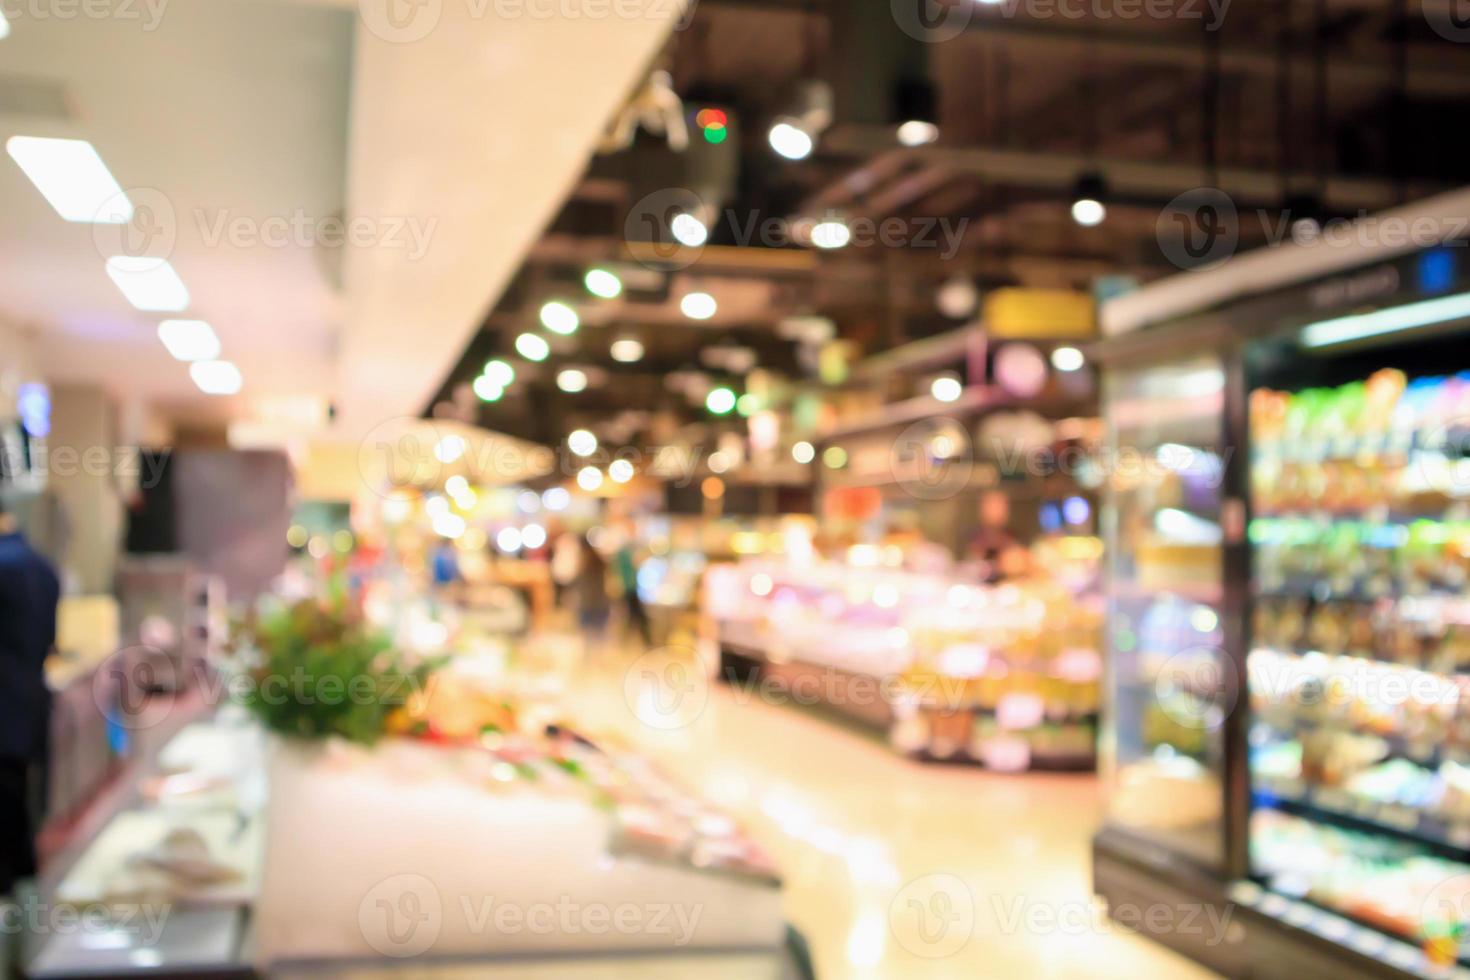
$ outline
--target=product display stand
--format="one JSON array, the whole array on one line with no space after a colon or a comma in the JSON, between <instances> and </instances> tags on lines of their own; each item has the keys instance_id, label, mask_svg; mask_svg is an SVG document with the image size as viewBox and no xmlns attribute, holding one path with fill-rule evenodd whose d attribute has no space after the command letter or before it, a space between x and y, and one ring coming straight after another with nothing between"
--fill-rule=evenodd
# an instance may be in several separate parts
<instances>
[{"instance_id":1,"label":"product display stand","mask_svg":"<svg viewBox=\"0 0 1470 980\"><path fill-rule=\"evenodd\" d=\"M1432 315L1470 288L1470 268L1453 248L1381 257L1354 252L1336 266L1288 247L1271 256L1248 256L1119 301L1109 338L1088 353L1102 365L1113 456L1150 464L1114 480L1106 506L1108 577L1106 769L1110 773L1108 823L1094 840L1094 886L1111 907L1192 902L1233 914L1225 942L1207 946L1181 929L1145 932L1229 976L1288 980L1305 976L1470 977L1470 926L1463 897L1470 884L1470 822L1460 789L1467 675L1460 610L1468 594L1459 528L1470 501L1464 438L1470 391L1463 316ZM1180 289L1197 282L1200 295L1235 289L1233 299L1206 313L1183 309ZM1254 293L1246 275L1269 259L1279 270L1302 265L1300 282L1275 275L1271 292ZM1168 312L1146 324L1152 293Z\"/></svg>"}]
</instances>

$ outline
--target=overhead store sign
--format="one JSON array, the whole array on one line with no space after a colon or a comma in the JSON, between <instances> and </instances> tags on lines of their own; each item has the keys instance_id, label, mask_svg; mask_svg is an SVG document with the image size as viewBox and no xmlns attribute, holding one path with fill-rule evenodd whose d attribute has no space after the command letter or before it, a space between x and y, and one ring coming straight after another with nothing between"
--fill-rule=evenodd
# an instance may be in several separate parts
<instances>
[{"instance_id":1,"label":"overhead store sign","mask_svg":"<svg viewBox=\"0 0 1470 980\"><path fill-rule=\"evenodd\" d=\"M985 296L982 318L989 336L1004 339L1081 339L1095 336L1097 327L1096 308L1093 297L1089 293L1071 291L1006 287L991 291Z\"/></svg>"}]
</instances>

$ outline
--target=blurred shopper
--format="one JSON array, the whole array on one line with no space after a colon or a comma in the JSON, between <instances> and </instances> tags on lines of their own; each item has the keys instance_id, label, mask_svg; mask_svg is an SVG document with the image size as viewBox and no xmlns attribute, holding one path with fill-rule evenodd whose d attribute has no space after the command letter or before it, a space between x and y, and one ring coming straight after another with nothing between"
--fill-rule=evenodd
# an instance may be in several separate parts
<instances>
[{"instance_id":1,"label":"blurred shopper","mask_svg":"<svg viewBox=\"0 0 1470 980\"><path fill-rule=\"evenodd\" d=\"M583 546L581 537L569 530L563 530L553 538L550 568L550 574L555 586L557 606L569 605L569 597L573 595L581 571Z\"/></svg>"},{"instance_id":2,"label":"blurred shopper","mask_svg":"<svg viewBox=\"0 0 1470 980\"><path fill-rule=\"evenodd\" d=\"M1010 500L1003 491L992 490L983 494L980 500L979 511L980 526L969 542L969 557L978 563L981 578L988 582L1024 574L1026 562L1025 548L1010 530Z\"/></svg>"},{"instance_id":3,"label":"blurred shopper","mask_svg":"<svg viewBox=\"0 0 1470 980\"><path fill-rule=\"evenodd\" d=\"M45 764L50 702L43 665L55 642L60 588L58 578L48 563L16 532L14 521L0 501L0 896L12 892L16 883L37 874L32 813L40 810L31 788L33 767Z\"/></svg>"},{"instance_id":4,"label":"blurred shopper","mask_svg":"<svg viewBox=\"0 0 1470 980\"><path fill-rule=\"evenodd\" d=\"M636 627L645 647L652 647L651 623L639 593L638 582L638 572L633 535L630 529L623 533L614 559L620 588L629 626Z\"/></svg>"},{"instance_id":5,"label":"blurred shopper","mask_svg":"<svg viewBox=\"0 0 1470 980\"><path fill-rule=\"evenodd\" d=\"M577 596L579 624L589 638L600 639L606 630L610 609L610 599L607 587L607 563L589 538L582 540L579 565L574 590Z\"/></svg>"}]
</instances>

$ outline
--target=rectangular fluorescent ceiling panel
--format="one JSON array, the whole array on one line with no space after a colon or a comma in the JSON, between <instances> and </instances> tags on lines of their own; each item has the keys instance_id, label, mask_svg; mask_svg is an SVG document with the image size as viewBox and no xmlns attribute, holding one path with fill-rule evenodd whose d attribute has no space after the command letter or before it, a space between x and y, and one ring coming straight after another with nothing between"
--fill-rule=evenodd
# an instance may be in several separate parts
<instances>
[{"instance_id":1,"label":"rectangular fluorescent ceiling panel","mask_svg":"<svg viewBox=\"0 0 1470 980\"><path fill-rule=\"evenodd\" d=\"M189 294L181 279L166 260L147 256L114 256L107 259L106 271L132 305L143 311L179 312L186 308L189 302Z\"/></svg>"},{"instance_id":2,"label":"rectangular fluorescent ceiling panel","mask_svg":"<svg viewBox=\"0 0 1470 980\"><path fill-rule=\"evenodd\" d=\"M190 365L190 374L195 383L206 395L233 395L241 390L243 382L241 373L233 363L225 360L198 361Z\"/></svg>"},{"instance_id":3,"label":"rectangular fluorescent ceiling panel","mask_svg":"<svg viewBox=\"0 0 1470 980\"><path fill-rule=\"evenodd\" d=\"M0 40L8 37L11 31L9 22L2 11L0 11Z\"/></svg>"},{"instance_id":4,"label":"rectangular fluorescent ceiling panel","mask_svg":"<svg viewBox=\"0 0 1470 980\"><path fill-rule=\"evenodd\" d=\"M1331 346L1470 317L1470 293L1462 293L1359 314L1312 323L1302 328L1299 339L1303 347L1313 348Z\"/></svg>"},{"instance_id":5,"label":"rectangular fluorescent ceiling panel","mask_svg":"<svg viewBox=\"0 0 1470 980\"><path fill-rule=\"evenodd\" d=\"M162 322L158 329L160 339L172 357L180 361L189 362L216 360L221 355L221 345L216 334L207 322L200 320L169 319Z\"/></svg>"},{"instance_id":6,"label":"rectangular fluorescent ceiling panel","mask_svg":"<svg viewBox=\"0 0 1470 980\"><path fill-rule=\"evenodd\" d=\"M62 218L69 222L113 224L127 223L133 216L133 206L90 143L84 140L13 136L6 143L7 152Z\"/></svg>"}]
</instances>

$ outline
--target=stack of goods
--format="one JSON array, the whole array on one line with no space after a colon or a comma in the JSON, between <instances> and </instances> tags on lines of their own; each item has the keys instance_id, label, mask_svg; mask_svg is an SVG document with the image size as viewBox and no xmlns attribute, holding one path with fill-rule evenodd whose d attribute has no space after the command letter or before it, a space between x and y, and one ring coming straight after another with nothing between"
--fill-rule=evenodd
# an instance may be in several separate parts
<instances>
[{"instance_id":1,"label":"stack of goods","mask_svg":"<svg viewBox=\"0 0 1470 980\"><path fill-rule=\"evenodd\" d=\"M1457 915L1470 899L1470 865L1429 854L1412 844L1317 824L1298 817L1262 809L1252 816L1252 852L1256 871L1266 877L1271 889L1290 896L1307 898L1376 927L1423 944L1434 961L1444 963L1465 955L1459 948L1465 931Z\"/></svg>"},{"instance_id":2,"label":"stack of goods","mask_svg":"<svg viewBox=\"0 0 1470 980\"><path fill-rule=\"evenodd\" d=\"M1470 881L1470 865L1432 855L1457 855L1470 846L1470 469L1465 459L1470 411L1470 375L1409 380L1402 372L1386 368L1359 382L1292 393L1258 390L1251 397L1253 508L1251 530L1257 580L1248 675L1253 718L1251 769L1257 809L1252 822L1252 857L1277 890L1302 895L1389 931L1426 941L1445 932L1428 919L1447 880Z\"/></svg>"},{"instance_id":3,"label":"stack of goods","mask_svg":"<svg viewBox=\"0 0 1470 980\"><path fill-rule=\"evenodd\" d=\"M996 768L1089 767L1094 763L1102 608L1093 596L1079 596L1047 577L986 587L892 568L854 566L830 562L803 566L751 561L715 574L722 636L744 648L758 648L770 663L798 663L874 679L893 709L892 742L903 752L919 756L980 762Z\"/></svg>"}]
</instances>

